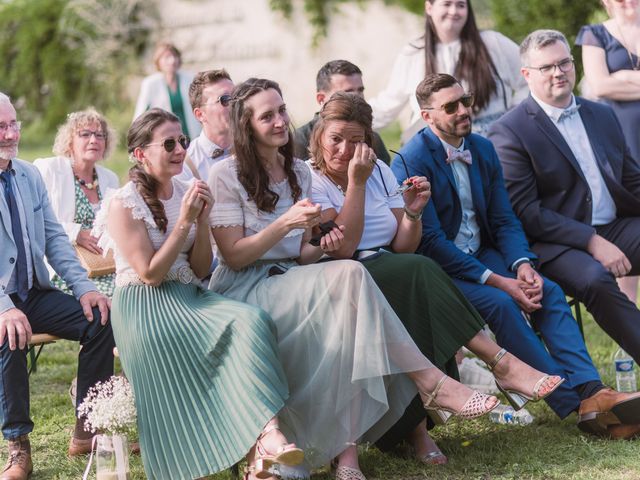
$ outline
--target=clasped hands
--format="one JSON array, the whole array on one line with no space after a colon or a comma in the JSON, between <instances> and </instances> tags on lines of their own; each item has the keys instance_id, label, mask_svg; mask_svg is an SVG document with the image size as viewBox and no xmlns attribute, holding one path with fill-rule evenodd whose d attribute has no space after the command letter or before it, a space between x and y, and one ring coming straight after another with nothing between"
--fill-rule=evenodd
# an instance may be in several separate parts
<instances>
[{"instance_id":1,"label":"clasped hands","mask_svg":"<svg viewBox=\"0 0 640 480\"><path fill-rule=\"evenodd\" d=\"M195 180L189 187L182 200L180 218L187 223L192 223L196 222L200 224L208 224L208 217L213 205L213 196L207 183L201 180Z\"/></svg>"},{"instance_id":2,"label":"clasped hands","mask_svg":"<svg viewBox=\"0 0 640 480\"><path fill-rule=\"evenodd\" d=\"M544 282L542 277L535 271L529 263L523 263L518 268L516 278L512 278L506 277L492 273L487 280L486 284L505 291L519 306L525 313L532 313L542 307L543 289Z\"/></svg>"}]
</instances>

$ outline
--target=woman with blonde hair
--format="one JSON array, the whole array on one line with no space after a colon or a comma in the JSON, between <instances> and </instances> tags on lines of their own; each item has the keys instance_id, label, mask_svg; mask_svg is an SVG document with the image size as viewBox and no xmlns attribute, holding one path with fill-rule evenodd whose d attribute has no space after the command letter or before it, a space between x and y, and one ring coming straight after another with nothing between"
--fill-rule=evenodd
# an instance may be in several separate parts
<instances>
[{"instance_id":1,"label":"woman with blonde hair","mask_svg":"<svg viewBox=\"0 0 640 480\"><path fill-rule=\"evenodd\" d=\"M105 118L93 108L69 114L65 123L59 127L54 143L53 149L54 157L36 159L33 163L40 171L47 188L52 208L70 240L75 245L83 247L91 253L102 254L102 250L98 245L99 238L92 235L91 231L97 213L108 190L118 188L119 182L117 175L112 171L98 163L107 158L115 148L117 137ZM113 273L92 278L100 292L111 297L114 288ZM67 292L65 283L49 267L52 283Z\"/></svg>"},{"instance_id":2,"label":"woman with blonde hair","mask_svg":"<svg viewBox=\"0 0 640 480\"><path fill-rule=\"evenodd\" d=\"M201 126L194 115L189 100L189 87L194 75L179 68L182 66L182 54L175 45L169 42L163 41L156 46L153 57L153 62L156 68L157 72L143 79L134 112L134 119L150 108L161 108L174 114L179 118L183 131L192 139L199 135Z\"/></svg>"}]
</instances>

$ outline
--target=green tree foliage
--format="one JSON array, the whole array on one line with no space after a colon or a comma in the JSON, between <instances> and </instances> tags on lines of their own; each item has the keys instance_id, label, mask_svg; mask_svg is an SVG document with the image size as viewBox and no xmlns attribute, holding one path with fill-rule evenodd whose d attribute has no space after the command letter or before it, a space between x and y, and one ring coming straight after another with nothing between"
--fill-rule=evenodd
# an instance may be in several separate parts
<instances>
[{"instance_id":1,"label":"green tree foliage","mask_svg":"<svg viewBox=\"0 0 640 480\"><path fill-rule=\"evenodd\" d=\"M20 117L29 123L38 122L43 129L48 130L58 125L69 112L92 105L102 110L124 97L123 83L132 59L143 49L152 24L143 4L151 3L132 0L4 0L0 4L0 90L11 96L19 110Z\"/></svg>"},{"instance_id":2,"label":"green tree foliage","mask_svg":"<svg viewBox=\"0 0 640 480\"><path fill-rule=\"evenodd\" d=\"M327 34L329 23L332 15L338 13L340 4L351 3L355 3L364 6L372 0L270 0L270 5L273 10L281 12L285 17L290 18L293 12L294 4L301 3L307 16L315 31L314 39L316 42ZM384 3L391 5L397 5L402 7L417 14L422 14L424 11L424 0L384 0Z\"/></svg>"}]
</instances>

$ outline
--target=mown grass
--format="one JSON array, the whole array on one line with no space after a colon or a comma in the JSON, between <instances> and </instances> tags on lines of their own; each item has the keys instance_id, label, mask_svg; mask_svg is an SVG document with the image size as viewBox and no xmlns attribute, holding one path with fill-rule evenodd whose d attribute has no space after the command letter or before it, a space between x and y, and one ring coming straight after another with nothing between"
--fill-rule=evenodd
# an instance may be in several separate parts
<instances>
[{"instance_id":1,"label":"mown grass","mask_svg":"<svg viewBox=\"0 0 640 480\"><path fill-rule=\"evenodd\" d=\"M640 441L609 441L583 435L575 426L575 414L561 422L543 403L528 407L535 417L535 423L526 427L491 424L487 418L466 422L455 420L449 425L437 428L432 434L451 461L448 465L435 467L426 466L410 459L406 451L400 448L393 454L383 454L372 446L362 446L361 459L363 470L369 479L403 480L424 479L540 479L623 480L640 478ZM31 436L34 453L35 471L32 479L80 479L87 459L70 459L65 455L74 419L68 392L69 385L74 375L77 355L77 344L63 341L46 347L38 363L38 371L31 376L32 399L32 413L35 429ZM611 358L616 347L587 314L585 318L585 328L590 351L606 383L614 384ZM131 457L132 479L145 478L139 457ZM232 479L229 471L210 477L217 480ZM329 472L321 472L313 476L313 480L330 479Z\"/></svg>"}]
</instances>

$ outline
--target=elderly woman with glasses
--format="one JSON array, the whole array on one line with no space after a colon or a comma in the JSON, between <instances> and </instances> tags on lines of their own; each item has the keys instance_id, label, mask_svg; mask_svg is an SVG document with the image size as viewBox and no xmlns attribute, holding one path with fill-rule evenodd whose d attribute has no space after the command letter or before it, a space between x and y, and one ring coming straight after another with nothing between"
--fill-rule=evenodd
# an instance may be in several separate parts
<instances>
[{"instance_id":1,"label":"elderly woman with glasses","mask_svg":"<svg viewBox=\"0 0 640 480\"><path fill-rule=\"evenodd\" d=\"M458 374L454 355L463 345L491 366L499 387L516 407L522 407L522 401L540 399L551 393L563 380L559 377L550 377L532 368L501 348L484 333L482 319L444 272L430 259L414 253L420 242L422 232L421 215L430 197L430 185L425 177L410 177L399 187L390 167L375 158L371 147L372 108L359 96L346 93L335 93L322 109L310 140L312 176L312 200L322 206L322 221L332 221L345 227L343 245L331 256L358 259L368 271L423 353L438 367L454 377ZM377 442L380 448L389 449L405 439L414 447L418 459L424 463L439 464L448 461L427 434L425 426L425 414L417 397L399 422Z\"/></svg>"},{"instance_id":2,"label":"elderly woman with glasses","mask_svg":"<svg viewBox=\"0 0 640 480\"><path fill-rule=\"evenodd\" d=\"M34 164L40 171L47 188L52 207L58 219L72 243L81 246L93 253L102 254L102 250L98 245L98 239L91 234L94 220L107 190L118 188L119 182L116 173L97 163L108 157L115 147L116 136L104 117L93 108L82 111L71 113L64 124L60 126L55 139L53 149L54 157L36 159ZM110 297L113 292L113 273L92 278L100 292ZM63 281L50 268L52 284L69 293Z\"/></svg>"}]
</instances>

